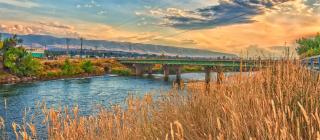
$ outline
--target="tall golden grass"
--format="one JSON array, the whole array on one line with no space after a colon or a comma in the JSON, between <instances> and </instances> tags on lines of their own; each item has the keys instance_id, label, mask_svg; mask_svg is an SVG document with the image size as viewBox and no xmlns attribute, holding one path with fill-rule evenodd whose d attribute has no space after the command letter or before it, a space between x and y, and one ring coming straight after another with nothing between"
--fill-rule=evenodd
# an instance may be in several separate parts
<instances>
[{"instance_id":1,"label":"tall golden grass","mask_svg":"<svg viewBox=\"0 0 320 140\"><path fill-rule=\"evenodd\" d=\"M253 73L249 76L240 75L226 79L223 84L219 84L211 83L209 88L203 83L191 83L185 86L187 93L183 94L176 90L171 91L156 100L151 97L151 95L147 95L142 99L137 99L132 97L127 100L127 109L115 106L111 109L102 109L98 115L85 117L78 115L78 108L68 109L44 109L43 112L47 118L42 122L48 127L48 139L60 140L71 139L77 140L114 139L119 140L154 139L179 140L188 139L192 140L235 139L320 139L320 119L319 115L320 99L320 87L319 76L303 67L296 64L283 62L274 64L270 67L258 72ZM18 132L17 136L25 139L36 138L37 136L34 126L30 125L27 128L31 129L31 133ZM21 129L26 132L29 130Z\"/></svg>"}]
</instances>

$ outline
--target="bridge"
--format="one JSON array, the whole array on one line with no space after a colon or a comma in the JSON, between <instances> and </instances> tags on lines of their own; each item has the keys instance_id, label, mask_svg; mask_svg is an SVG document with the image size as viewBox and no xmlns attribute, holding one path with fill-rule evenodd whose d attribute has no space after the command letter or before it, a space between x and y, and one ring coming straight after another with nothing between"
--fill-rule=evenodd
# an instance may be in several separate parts
<instances>
[{"instance_id":1,"label":"bridge","mask_svg":"<svg viewBox=\"0 0 320 140\"><path fill-rule=\"evenodd\" d=\"M172 71L172 69L176 71L176 82L180 84L181 78L181 67L186 65L201 66L202 66L205 72L205 82L208 83L211 81L211 72L213 71L217 72L217 81L221 83L221 78L223 75L223 69L227 67L240 68L240 72L242 69L261 67L264 62L260 60L243 60L239 59L231 60L227 60L197 59L119 59L118 61L123 64L134 69L135 73L135 75L140 76L142 76L146 71L150 76L153 73L152 68L155 65L162 65L162 67L164 75L164 80L168 82L170 72L170 68Z\"/></svg>"}]
</instances>

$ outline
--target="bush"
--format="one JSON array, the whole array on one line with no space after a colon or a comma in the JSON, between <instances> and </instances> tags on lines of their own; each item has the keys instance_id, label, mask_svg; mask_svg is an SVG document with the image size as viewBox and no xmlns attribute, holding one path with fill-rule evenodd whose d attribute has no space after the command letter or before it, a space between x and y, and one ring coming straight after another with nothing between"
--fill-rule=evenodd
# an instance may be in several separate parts
<instances>
[{"instance_id":1,"label":"bush","mask_svg":"<svg viewBox=\"0 0 320 140\"><path fill-rule=\"evenodd\" d=\"M47 77L52 78L61 76L61 72L47 72L47 76L46 74Z\"/></svg>"},{"instance_id":2,"label":"bush","mask_svg":"<svg viewBox=\"0 0 320 140\"><path fill-rule=\"evenodd\" d=\"M130 76L131 74L130 70L126 69L112 69L111 73L114 74L122 76Z\"/></svg>"},{"instance_id":3,"label":"bush","mask_svg":"<svg viewBox=\"0 0 320 140\"><path fill-rule=\"evenodd\" d=\"M88 73L92 73L95 69L95 68L92 63L91 61L85 61L81 64L81 68L84 72Z\"/></svg>"},{"instance_id":4,"label":"bush","mask_svg":"<svg viewBox=\"0 0 320 140\"><path fill-rule=\"evenodd\" d=\"M66 59L62 67L61 66L62 74L63 75L70 76L82 73L83 71L79 66L71 63L69 59Z\"/></svg>"},{"instance_id":5,"label":"bush","mask_svg":"<svg viewBox=\"0 0 320 140\"><path fill-rule=\"evenodd\" d=\"M4 57L5 55L4 66L6 67L14 74L18 75L19 76L32 76L37 75L40 71L42 67L42 66L38 60L33 59L33 58L30 53L26 52L25 49L24 49L20 47L18 48L11 47L5 52Z\"/></svg>"}]
</instances>

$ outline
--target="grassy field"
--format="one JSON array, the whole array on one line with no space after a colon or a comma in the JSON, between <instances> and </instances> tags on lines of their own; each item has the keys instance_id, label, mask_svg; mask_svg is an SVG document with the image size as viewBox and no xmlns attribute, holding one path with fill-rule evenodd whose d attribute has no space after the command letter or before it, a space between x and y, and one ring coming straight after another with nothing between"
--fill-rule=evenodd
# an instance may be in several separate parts
<instances>
[{"instance_id":1,"label":"grassy field","mask_svg":"<svg viewBox=\"0 0 320 140\"><path fill-rule=\"evenodd\" d=\"M223 84L211 83L210 88L201 82L188 84L184 87L188 94L181 95L178 90L173 89L158 99L153 99L151 95L147 95L142 99L131 98L127 99L127 109L123 109L116 105L111 109L102 109L98 115L86 117L78 115L78 108L68 109L43 109L43 114L47 117L43 122L48 128L49 139L59 140L68 139L83 139L87 140L98 139L136 140L137 139L176 139L180 140L185 139L191 140L236 139L320 139L320 120L318 108L320 107L320 85L319 76L298 65L290 63L284 63L275 64L268 68L250 75L240 75L226 79ZM19 127L23 128L16 132L17 137L29 139L37 136L34 125L31 123ZM12 127L17 128L16 123Z\"/></svg>"}]
</instances>

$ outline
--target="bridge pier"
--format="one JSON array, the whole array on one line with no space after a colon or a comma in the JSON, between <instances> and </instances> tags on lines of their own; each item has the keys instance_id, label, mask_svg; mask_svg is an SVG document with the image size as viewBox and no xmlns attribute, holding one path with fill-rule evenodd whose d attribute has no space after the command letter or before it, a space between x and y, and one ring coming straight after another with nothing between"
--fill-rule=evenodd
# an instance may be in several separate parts
<instances>
[{"instance_id":1,"label":"bridge pier","mask_svg":"<svg viewBox=\"0 0 320 140\"><path fill-rule=\"evenodd\" d=\"M142 64L134 64L135 70L135 75L138 76L143 76L145 68L146 67Z\"/></svg>"},{"instance_id":2,"label":"bridge pier","mask_svg":"<svg viewBox=\"0 0 320 140\"><path fill-rule=\"evenodd\" d=\"M211 72L212 68L207 66L206 68L205 66L205 83L208 84L210 83L211 79Z\"/></svg>"},{"instance_id":3,"label":"bridge pier","mask_svg":"<svg viewBox=\"0 0 320 140\"><path fill-rule=\"evenodd\" d=\"M177 82L180 86L181 80L181 66L177 66L179 65L175 66L176 72L176 84Z\"/></svg>"},{"instance_id":4,"label":"bridge pier","mask_svg":"<svg viewBox=\"0 0 320 140\"><path fill-rule=\"evenodd\" d=\"M163 65L164 77L164 81L169 81L169 76L170 72L169 67L168 65Z\"/></svg>"},{"instance_id":5,"label":"bridge pier","mask_svg":"<svg viewBox=\"0 0 320 140\"><path fill-rule=\"evenodd\" d=\"M224 72L222 71L218 71L217 74L217 82L218 84L222 84L224 76Z\"/></svg>"},{"instance_id":6,"label":"bridge pier","mask_svg":"<svg viewBox=\"0 0 320 140\"><path fill-rule=\"evenodd\" d=\"M221 66L217 66L216 68L217 72L217 82L218 84L222 84L224 76L223 68Z\"/></svg>"},{"instance_id":7,"label":"bridge pier","mask_svg":"<svg viewBox=\"0 0 320 140\"><path fill-rule=\"evenodd\" d=\"M148 76L152 76L153 72L152 68L153 66L154 65L149 65L148 68Z\"/></svg>"}]
</instances>

